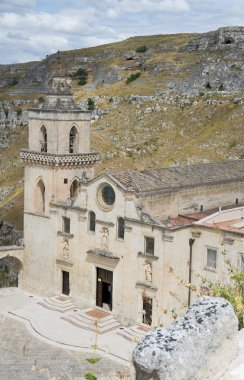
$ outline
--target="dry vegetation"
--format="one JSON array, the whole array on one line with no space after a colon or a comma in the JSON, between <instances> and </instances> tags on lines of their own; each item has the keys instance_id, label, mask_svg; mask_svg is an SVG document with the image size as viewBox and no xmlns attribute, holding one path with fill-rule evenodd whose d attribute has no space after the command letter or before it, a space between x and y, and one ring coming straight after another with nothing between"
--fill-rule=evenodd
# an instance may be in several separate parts
<instances>
[{"instance_id":1,"label":"dry vegetation","mask_svg":"<svg viewBox=\"0 0 244 380\"><path fill-rule=\"evenodd\" d=\"M77 103L92 96L98 108L107 113L93 123L91 137L93 150L101 152L101 161L96 170L97 174L106 170L141 169L148 167L159 167L173 164L190 163L208 160L221 160L239 157L243 153L244 139L244 103L243 94L214 93L206 89L201 95L189 99L190 103L185 105L186 97L176 94L161 93L167 88L167 82L175 82L190 76L203 60L227 59L222 52L196 52L188 53L181 48L198 35L194 34L181 34L177 35L134 37L118 43L59 53L60 59L54 54L43 61L48 73L60 68L70 75L80 66L88 71L88 83L84 86L78 86L77 80L73 80L73 87ZM20 148L27 148L27 127L19 127L10 131L11 143L7 149L0 150L0 190L7 187L14 188L11 192L0 204L0 219L7 219L22 229L23 195L22 185L23 169L18 159ZM135 59L124 60L125 53L132 52L140 45L147 45L147 51ZM9 73L8 78L16 77L20 82L29 69L29 64L23 64L24 72ZM108 84L102 80L112 68L117 72L117 79ZM126 86L126 78L138 71L142 72L140 77ZM39 98L40 94L13 95L11 99ZM11 98L7 93L11 85L0 88L0 99ZM139 102L131 102L131 95L154 96ZM236 104L232 101L237 95L243 101ZM0 83L7 75L0 71ZM166 102L167 98L173 98L172 103ZM6 205L13 204L6 212Z\"/></svg>"}]
</instances>

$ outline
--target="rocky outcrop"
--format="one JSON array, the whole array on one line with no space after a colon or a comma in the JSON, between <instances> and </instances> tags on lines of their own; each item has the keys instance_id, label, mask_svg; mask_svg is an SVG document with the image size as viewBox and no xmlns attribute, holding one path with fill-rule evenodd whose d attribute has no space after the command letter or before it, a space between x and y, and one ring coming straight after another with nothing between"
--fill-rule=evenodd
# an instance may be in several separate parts
<instances>
[{"instance_id":1,"label":"rocky outcrop","mask_svg":"<svg viewBox=\"0 0 244 380\"><path fill-rule=\"evenodd\" d=\"M216 379L224 372L225 368L235 355L237 350L237 345L236 340L238 328L238 321L229 302L221 298L203 297L196 303L191 306L185 316L180 318L168 328L158 328L151 333L148 333L142 341L138 344L133 353L133 361L136 371L136 380L195 380Z\"/></svg>"},{"instance_id":2,"label":"rocky outcrop","mask_svg":"<svg viewBox=\"0 0 244 380\"><path fill-rule=\"evenodd\" d=\"M130 88L139 83L139 87L152 86L150 79L154 79L155 93L159 85L166 93L171 92L189 95L197 95L203 91L225 91L229 93L244 91L243 62L242 56L244 48L244 27L225 27L208 33L179 36L154 36L149 40L145 36L145 52L139 52L144 37L136 37L114 44L88 49L83 49L57 53L47 56L42 61L16 65L0 65L0 89L6 87L6 95L27 94L31 93L36 94L47 93L49 83L53 75L58 72L72 77L79 68L85 68L89 75L89 80L81 89L87 92L102 88L109 87L119 82L124 81L135 71L146 72L135 84L130 84ZM172 57L167 53L173 53ZM76 86L77 82L72 84Z\"/></svg>"},{"instance_id":3,"label":"rocky outcrop","mask_svg":"<svg viewBox=\"0 0 244 380\"><path fill-rule=\"evenodd\" d=\"M208 63L202 63L196 71L188 78L175 84L173 91L178 91L183 94L189 95L193 95L206 94L210 92L216 91L220 93L232 93L239 92L244 90L244 62L236 60L228 62L218 60L217 62L215 61Z\"/></svg>"},{"instance_id":4,"label":"rocky outcrop","mask_svg":"<svg viewBox=\"0 0 244 380\"><path fill-rule=\"evenodd\" d=\"M0 149L6 149L9 145L11 141L11 130L15 129L18 126L23 126L28 124L28 115L27 110L22 110L22 105L28 103L28 101L14 100L7 100L0 102ZM1 199L1 193L0 196Z\"/></svg>"},{"instance_id":5,"label":"rocky outcrop","mask_svg":"<svg viewBox=\"0 0 244 380\"><path fill-rule=\"evenodd\" d=\"M211 51L215 51L220 49L239 50L244 50L244 27L237 26L235 27L224 27L220 28L216 31L212 31L207 33L202 34L199 38L190 41L186 48L186 51L195 51L199 50L202 51L206 50Z\"/></svg>"},{"instance_id":6,"label":"rocky outcrop","mask_svg":"<svg viewBox=\"0 0 244 380\"><path fill-rule=\"evenodd\" d=\"M21 232L15 229L14 226L7 222L0 221L0 246L5 246L14 245L12 244L19 246L22 244L23 236L23 232Z\"/></svg>"}]
</instances>

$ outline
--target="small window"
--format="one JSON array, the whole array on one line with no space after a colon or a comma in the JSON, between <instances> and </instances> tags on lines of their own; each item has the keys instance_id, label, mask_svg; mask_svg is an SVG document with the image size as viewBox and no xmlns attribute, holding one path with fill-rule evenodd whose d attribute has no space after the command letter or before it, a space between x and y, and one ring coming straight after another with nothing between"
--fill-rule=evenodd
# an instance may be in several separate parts
<instances>
[{"instance_id":1,"label":"small window","mask_svg":"<svg viewBox=\"0 0 244 380\"><path fill-rule=\"evenodd\" d=\"M96 226L96 215L92 210L89 214L89 231L95 232Z\"/></svg>"},{"instance_id":2,"label":"small window","mask_svg":"<svg viewBox=\"0 0 244 380\"><path fill-rule=\"evenodd\" d=\"M113 205L113 204L115 200L115 195L114 191L112 187L108 185L104 186L104 187L102 191L102 198L106 205L110 206Z\"/></svg>"},{"instance_id":3,"label":"small window","mask_svg":"<svg viewBox=\"0 0 244 380\"><path fill-rule=\"evenodd\" d=\"M121 217L119 217L118 220L118 238L120 239L124 239L124 219Z\"/></svg>"},{"instance_id":4,"label":"small window","mask_svg":"<svg viewBox=\"0 0 244 380\"><path fill-rule=\"evenodd\" d=\"M109 211L113 208L115 201L115 193L111 185L110 185L106 183L102 183L98 188L97 193L97 201L100 208L105 211Z\"/></svg>"},{"instance_id":5,"label":"small window","mask_svg":"<svg viewBox=\"0 0 244 380\"><path fill-rule=\"evenodd\" d=\"M70 231L70 219L66 217L63 217L63 231L64 233L68 233L69 235Z\"/></svg>"},{"instance_id":6,"label":"small window","mask_svg":"<svg viewBox=\"0 0 244 380\"><path fill-rule=\"evenodd\" d=\"M217 266L217 251L213 249L207 249L207 263L206 267L209 269L211 269L215 270Z\"/></svg>"},{"instance_id":7,"label":"small window","mask_svg":"<svg viewBox=\"0 0 244 380\"><path fill-rule=\"evenodd\" d=\"M154 238L149 237L145 237L145 253L150 255L154 255Z\"/></svg>"},{"instance_id":8,"label":"small window","mask_svg":"<svg viewBox=\"0 0 244 380\"><path fill-rule=\"evenodd\" d=\"M64 184L68 184L68 178L64 178Z\"/></svg>"},{"instance_id":9,"label":"small window","mask_svg":"<svg viewBox=\"0 0 244 380\"><path fill-rule=\"evenodd\" d=\"M235 203L237 206L239 203L239 199L237 197Z\"/></svg>"}]
</instances>

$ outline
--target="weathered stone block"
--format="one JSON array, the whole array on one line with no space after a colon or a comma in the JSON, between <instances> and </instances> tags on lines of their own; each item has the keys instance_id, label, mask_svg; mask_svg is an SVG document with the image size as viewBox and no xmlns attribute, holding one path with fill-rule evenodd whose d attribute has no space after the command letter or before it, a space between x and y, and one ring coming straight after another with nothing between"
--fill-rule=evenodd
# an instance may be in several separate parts
<instances>
[{"instance_id":1,"label":"weathered stone block","mask_svg":"<svg viewBox=\"0 0 244 380\"><path fill-rule=\"evenodd\" d=\"M190 380L217 379L227 365L237 352L237 345L235 341L238 329L238 321L231 304L222 298L208 297L201 297L199 301L191 306L186 314L167 328L158 328L151 333L147 334L142 341L138 344L133 353L133 361L136 371L136 380Z\"/></svg>"}]
</instances>

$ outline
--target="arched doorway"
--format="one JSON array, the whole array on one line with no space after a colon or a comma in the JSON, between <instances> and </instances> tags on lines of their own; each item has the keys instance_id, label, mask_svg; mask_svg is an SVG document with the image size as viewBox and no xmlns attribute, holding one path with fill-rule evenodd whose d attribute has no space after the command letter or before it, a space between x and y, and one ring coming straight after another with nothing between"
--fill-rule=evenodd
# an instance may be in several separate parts
<instances>
[{"instance_id":1,"label":"arched doorway","mask_svg":"<svg viewBox=\"0 0 244 380\"><path fill-rule=\"evenodd\" d=\"M18 287L19 274L23 266L22 262L17 258L13 256L7 256L1 259L0 260L0 288L11 287Z\"/></svg>"}]
</instances>

